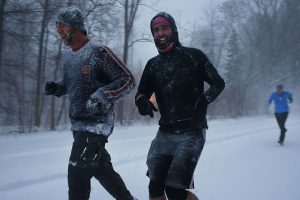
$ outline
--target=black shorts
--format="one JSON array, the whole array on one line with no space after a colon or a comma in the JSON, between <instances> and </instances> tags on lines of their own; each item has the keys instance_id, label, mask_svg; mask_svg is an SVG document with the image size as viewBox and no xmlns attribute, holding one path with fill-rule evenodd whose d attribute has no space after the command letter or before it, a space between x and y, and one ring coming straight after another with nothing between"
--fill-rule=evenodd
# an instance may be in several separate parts
<instances>
[{"instance_id":1,"label":"black shorts","mask_svg":"<svg viewBox=\"0 0 300 200\"><path fill-rule=\"evenodd\" d=\"M192 188L193 178L194 171L203 148L205 141L205 128L201 131L187 132L173 134L175 133L165 132L159 130L155 138L152 142L149 150L147 158L148 174L150 180L154 181L163 182L168 186L180 189L188 189Z\"/></svg>"}]
</instances>

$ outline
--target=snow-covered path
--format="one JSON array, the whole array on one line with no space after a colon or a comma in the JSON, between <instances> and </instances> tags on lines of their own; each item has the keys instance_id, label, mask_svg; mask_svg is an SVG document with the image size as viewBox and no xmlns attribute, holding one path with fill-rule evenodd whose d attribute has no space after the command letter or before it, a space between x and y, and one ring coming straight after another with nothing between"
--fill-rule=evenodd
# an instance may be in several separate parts
<instances>
[{"instance_id":1,"label":"snow-covered path","mask_svg":"<svg viewBox=\"0 0 300 200\"><path fill-rule=\"evenodd\" d=\"M209 123L210 127L207 133L207 141L195 173L195 191L202 200L300 200L300 161L299 157L300 149L300 116L290 114L287 124L288 131L285 146L280 146L276 143L278 136L278 128L274 116L224 120L216 120ZM72 141L72 136L70 131L50 132L17 136L0 136L0 200L67 200L67 162ZM107 147L111 155L116 170L120 173L131 192L141 200L146 200L148 180L145 175L146 169L145 160L150 143L156 134L157 126L148 126L139 125L131 127L118 127L110 138ZM92 184L91 200L111 200L112 198L99 184L95 179Z\"/></svg>"}]
</instances>

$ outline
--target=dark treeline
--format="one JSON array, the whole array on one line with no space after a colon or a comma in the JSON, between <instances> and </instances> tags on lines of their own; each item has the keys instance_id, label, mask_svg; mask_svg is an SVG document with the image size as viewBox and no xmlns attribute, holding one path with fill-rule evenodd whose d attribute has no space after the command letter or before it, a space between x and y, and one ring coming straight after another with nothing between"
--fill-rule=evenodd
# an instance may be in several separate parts
<instances>
[{"instance_id":1,"label":"dark treeline","mask_svg":"<svg viewBox=\"0 0 300 200\"><path fill-rule=\"evenodd\" d=\"M28 0L24 1L16 0L2 0L0 7L0 89L1 93L0 104L0 126L6 127L3 131L31 132L40 128L54 130L58 127L69 123L67 98L44 97L42 90L43 82L51 80L60 80L62 75L60 65L61 56L64 46L55 31L55 17L59 8L70 5L75 5L81 8L86 15L88 32L91 38L112 48L128 65L136 78L137 84L140 78L143 66L133 66L132 61L139 60L138 55L129 54L134 42L148 40L152 38L138 38L134 34L136 17L142 4L142 0ZM248 115L263 114L267 112L266 99L277 83L284 83L292 93L299 91L300 75L300 36L300 0L228 0L215 7L206 10L208 26L192 29L188 46L197 47L204 51L226 80L226 89L209 110L209 117L221 116L226 117L236 117ZM149 118L140 117L134 105L134 91L123 101L116 105L117 122L121 124L128 124L138 120L144 120Z\"/></svg>"}]
</instances>

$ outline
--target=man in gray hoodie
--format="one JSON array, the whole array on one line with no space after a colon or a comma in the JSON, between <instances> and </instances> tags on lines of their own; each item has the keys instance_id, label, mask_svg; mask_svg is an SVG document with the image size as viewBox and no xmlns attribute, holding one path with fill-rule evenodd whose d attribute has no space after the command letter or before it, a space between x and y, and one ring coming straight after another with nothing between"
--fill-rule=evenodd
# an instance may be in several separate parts
<instances>
[{"instance_id":1,"label":"man in gray hoodie","mask_svg":"<svg viewBox=\"0 0 300 200\"><path fill-rule=\"evenodd\" d=\"M63 80L59 82L46 82L44 86L44 91L45 95L53 95L59 97L67 93L70 101L69 116L71 121L74 140L69 161L68 172L69 200L85 200L89 199L90 193L90 178L95 177L112 196L118 200L131 200L135 199L127 189L123 181L118 173L114 171L109 154L105 148L105 144L108 138L112 133L114 126L114 103L119 100L132 90L135 84L133 76L126 66L117 57L108 47L102 46L90 40L85 27L85 20L80 10L75 7L68 7L60 10L57 16L56 27L57 32L60 36L66 45L71 48L64 53L62 61L63 71Z\"/></svg>"}]
</instances>

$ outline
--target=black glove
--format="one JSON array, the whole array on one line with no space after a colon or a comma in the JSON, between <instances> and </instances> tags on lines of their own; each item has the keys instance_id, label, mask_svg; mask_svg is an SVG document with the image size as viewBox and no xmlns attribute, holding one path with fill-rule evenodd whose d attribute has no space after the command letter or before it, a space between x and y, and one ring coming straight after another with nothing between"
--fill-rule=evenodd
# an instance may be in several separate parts
<instances>
[{"instance_id":1,"label":"black glove","mask_svg":"<svg viewBox=\"0 0 300 200\"><path fill-rule=\"evenodd\" d=\"M153 117L153 111L157 112L158 110L153 104L152 102L148 100L145 96L141 95L136 98L136 103L135 101L137 108L138 106L139 113L144 116L147 115L149 115L152 119Z\"/></svg>"},{"instance_id":2,"label":"black glove","mask_svg":"<svg viewBox=\"0 0 300 200\"><path fill-rule=\"evenodd\" d=\"M105 144L107 141L107 137L106 137L102 135L94 134L92 134L87 137L87 142L86 146L81 154L79 161L77 162L77 166L80 167L96 167L99 165L99 161L103 152L105 148Z\"/></svg>"},{"instance_id":3,"label":"black glove","mask_svg":"<svg viewBox=\"0 0 300 200\"><path fill-rule=\"evenodd\" d=\"M89 99L86 103L86 107L87 111L92 112L98 112L102 110L103 108L102 103L94 99Z\"/></svg>"},{"instance_id":4,"label":"black glove","mask_svg":"<svg viewBox=\"0 0 300 200\"><path fill-rule=\"evenodd\" d=\"M54 82L45 82L44 87L43 85L43 90L45 95L54 95L57 91L57 84Z\"/></svg>"}]
</instances>

